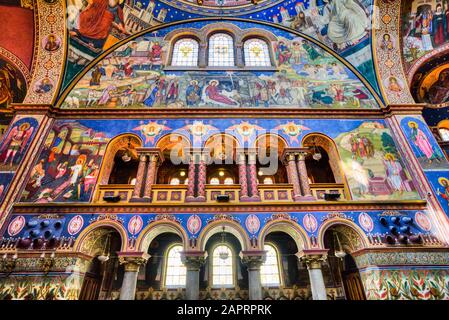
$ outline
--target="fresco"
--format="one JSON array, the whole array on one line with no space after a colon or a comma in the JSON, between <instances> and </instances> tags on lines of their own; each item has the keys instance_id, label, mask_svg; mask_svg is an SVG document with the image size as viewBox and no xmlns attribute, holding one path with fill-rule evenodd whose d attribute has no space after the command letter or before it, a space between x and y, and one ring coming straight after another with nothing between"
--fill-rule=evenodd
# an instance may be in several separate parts
<instances>
[{"instance_id":1,"label":"fresco","mask_svg":"<svg viewBox=\"0 0 449 320\"><path fill-rule=\"evenodd\" d=\"M235 137L240 146L248 147L253 146L258 136L268 132L278 134L288 142L290 147L301 147L302 137L311 132L320 132L335 140L352 196L356 200L417 200L419 196L401 159L390 132L382 121L340 120L338 124L331 120L308 120L294 121L290 119L264 120L234 119L206 120L183 119L159 121L149 120L145 121L133 120L60 120L56 122L34 167L21 201L42 203L55 202L87 202L91 199L107 144L112 138L123 133L130 132L139 135L144 143L143 147L155 147L160 138L171 132L183 135L189 139L195 148L201 148L208 138L220 132L225 132Z\"/></svg>"},{"instance_id":2,"label":"fresco","mask_svg":"<svg viewBox=\"0 0 449 320\"><path fill-rule=\"evenodd\" d=\"M3 137L3 139L0 145L0 171L15 171L17 167L21 162L38 128L38 122L35 118L19 116L14 123L10 125L10 129Z\"/></svg>"},{"instance_id":3,"label":"fresco","mask_svg":"<svg viewBox=\"0 0 449 320\"><path fill-rule=\"evenodd\" d=\"M5 60L0 59L0 112L4 110L8 107L10 103L21 103L25 97L27 88L27 84L25 79L21 72L11 64Z\"/></svg>"},{"instance_id":4,"label":"fresco","mask_svg":"<svg viewBox=\"0 0 449 320\"><path fill-rule=\"evenodd\" d=\"M426 172L426 175L432 187L433 191L441 205L443 209L449 217L449 171L432 171L430 172Z\"/></svg>"},{"instance_id":5,"label":"fresco","mask_svg":"<svg viewBox=\"0 0 449 320\"><path fill-rule=\"evenodd\" d=\"M419 119L412 117L407 117L401 120L401 126L411 146L414 153L424 170L428 170L449 169L449 164L442 151L435 139L428 126Z\"/></svg>"},{"instance_id":6,"label":"fresco","mask_svg":"<svg viewBox=\"0 0 449 320\"><path fill-rule=\"evenodd\" d=\"M223 16L238 17L246 19L266 21L282 25L304 33L321 42L344 57L364 75L374 88L378 89L375 75L371 49L371 16L373 5L372 0L325 1L321 0L293 0L261 1L257 4L253 4L246 1L234 1L220 0L204 1L202 6L197 6L196 1L168 0L143 0L138 2L131 0L120 1L114 0L108 4L106 0L93 0L88 2L76 0L67 0L68 8L68 26L70 41L67 68L63 87L67 86L72 79L91 61L114 44L132 35L154 26L175 21L206 17Z\"/></svg>"},{"instance_id":7,"label":"fresco","mask_svg":"<svg viewBox=\"0 0 449 320\"><path fill-rule=\"evenodd\" d=\"M103 133L97 132L76 122L70 122L57 125L53 128L46 141L38 161L33 167L30 178L25 188L23 195L23 199L27 201L35 201L40 203L53 202L66 202L89 201L92 191L95 186L101 160L109 140Z\"/></svg>"},{"instance_id":8,"label":"fresco","mask_svg":"<svg viewBox=\"0 0 449 320\"><path fill-rule=\"evenodd\" d=\"M350 132L346 132L340 135L335 141L338 147L342 161L343 169L346 174L353 198L357 200L392 199L398 200L417 199L417 193L411 177L400 157L400 155L389 130L380 122L365 122Z\"/></svg>"},{"instance_id":9,"label":"fresco","mask_svg":"<svg viewBox=\"0 0 449 320\"><path fill-rule=\"evenodd\" d=\"M403 1L404 5L403 10L404 15L402 20L403 24L402 32L403 36L404 55L407 66L410 67L420 58L429 53L447 46L449 38L449 1L445 0L430 0L424 2L420 0Z\"/></svg>"},{"instance_id":10,"label":"fresco","mask_svg":"<svg viewBox=\"0 0 449 320\"><path fill-rule=\"evenodd\" d=\"M449 65L446 61L446 56L444 55L440 57L429 61L420 68L413 78L411 87L411 91L417 101L432 104L439 107L448 106L449 104Z\"/></svg>"},{"instance_id":11,"label":"fresco","mask_svg":"<svg viewBox=\"0 0 449 320\"><path fill-rule=\"evenodd\" d=\"M267 108L272 107L305 108L362 108L371 109L379 107L377 102L361 81L345 66L335 58L317 46L299 37L267 27L268 30L277 34L277 41L271 42L278 71L201 71L201 67L191 71L171 71L166 69L171 66L167 63L170 52L170 45L165 39L163 35L173 30L170 28L159 31L157 37L151 34L140 37L121 47L106 57L88 72L76 85L63 103L62 108L225 108ZM254 24L234 23L241 28L255 27ZM195 27L208 25L196 23ZM195 26L187 23L186 28Z\"/></svg>"},{"instance_id":12,"label":"fresco","mask_svg":"<svg viewBox=\"0 0 449 320\"><path fill-rule=\"evenodd\" d=\"M14 172L0 172L0 203L2 202L6 194L10 184L12 181L14 174Z\"/></svg>"}]
</instances>

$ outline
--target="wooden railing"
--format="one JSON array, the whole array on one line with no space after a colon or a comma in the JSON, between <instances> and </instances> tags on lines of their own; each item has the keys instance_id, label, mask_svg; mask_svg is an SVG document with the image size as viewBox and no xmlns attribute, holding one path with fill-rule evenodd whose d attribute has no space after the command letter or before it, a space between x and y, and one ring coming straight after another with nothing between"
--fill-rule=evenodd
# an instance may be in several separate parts
<instances>
[{"instance_id":1,"label":"wooden railing","mask_svg":"<svg viewBox=\"0 0 449 320\"><path fill-rule=\"evenodd\" d=\"M335 194L339 194L341 195L339 199L340 200L348 200L349 198L346 193L344 184L312 184L310 185L312 193L312 194L315 198L318 201L322 201L324 200L324 196L326 193Z\"/></svg>"},{"instance_id":2,"label":"wooden railing","mask_svg":"<svg viewBox=\"0 0 449 320\"><path fill-rule=\"evenodd\" d=\"M159 204L180 204L186 202L187 185L153 185L152 190L152 203ZM261 202L266 203L289 203L293 202L293 186L289 184L277 184L273 185L258 185ZM119 203L125 203L130 202L134 189L134 185L100 185L94 198L94 202L99 203L107 203L103 197L120 197ZM217 198L218 195L229 195L229 201L225 202L231 204L240 203L240 185L206 185L206 202L211 203L218 203ZM344 184L311 184L312 195L319 201L324 200L324 193L338 193L341 195L339 200L348 200Z\"/></svg>"}]
</instances>

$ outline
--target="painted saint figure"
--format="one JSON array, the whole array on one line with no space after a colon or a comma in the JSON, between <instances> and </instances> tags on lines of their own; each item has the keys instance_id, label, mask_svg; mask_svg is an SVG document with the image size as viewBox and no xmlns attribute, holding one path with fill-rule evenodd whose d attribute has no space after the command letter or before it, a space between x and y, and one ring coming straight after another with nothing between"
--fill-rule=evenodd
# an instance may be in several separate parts
<instances>
[{"instance_id":1,"label":"painted saint figure","mask_svg":"<svg viewBox=\"0 0 449 320\"><path fill-rule=\"evenodd\" d=\"M20 161L20 159L16 159L16 155L23 156L24 151L27 144L34 130L28 122L25 122L20 125L16 125L10 132L4 141L0 149L0 153L4 156L3 164L7 164L8 160L11 167L14 162Z\"/></svg>"},{"instance_id":2,"label":"painted saint figure","mask_svg":"<svg viewBox=\"0 0 449 320\"><path fill-rule=\"evenodd\" d=\"M435 153L432 146L424 132L420 129L418 124L413 121L409 121L408 125L411 129L411 139L413 142L418 148L422 154L426 157L429 162L430 163L432 163L434 159L435 160L439 161L438 157Z\"/></svg>"},{"instance_id":3,"label":"painted saint figure","mask_svg":"<svg viewBox=\"0 0 449 320\"><path fill-rule=\"evenodd\" d=\"M218 88L219 82L216 80L211 80L208 85L205 89L205 93L206 95L212 103L217 103L221 105L225 105L234 106L238 105L238 103L232 99L226 96L220 91L219 86Z\"/></svg>"}]
</instances>

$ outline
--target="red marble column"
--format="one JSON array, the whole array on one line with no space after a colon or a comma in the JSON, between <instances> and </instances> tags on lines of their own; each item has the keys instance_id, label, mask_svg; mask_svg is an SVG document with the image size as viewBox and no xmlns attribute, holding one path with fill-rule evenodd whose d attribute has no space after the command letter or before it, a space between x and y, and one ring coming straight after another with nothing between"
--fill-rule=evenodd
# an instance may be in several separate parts
<instances>
[{"instance_id":1,"label":"red marble column","mask_svg":"<svg viewBox=\"0 0 449 320\"><path fill-rule=\"evenodd\" d=\"M206 173L207 168L205 156L206 155L202 154L198 169L198 194L197 199L200 201L205 201L206 199L206 187L207 171Z\"/></svg>"},{"instance_id":2,"label":"red marble column","mask_svg":"<svg viewBox=\"0 0 449 320\"><path fill-rule=\"evenodd\" d=\"M195 195L195 186L196 166L195 162L194 157L192 157L189 163L188 176L188 188L186 198L187 200L191 200L194 199Z\"/></svg>"},{"instance_id":3,"label":"red marble column","mask_svg":"<svg viewBox=\"0 0 449 320\"><path fill-rule=\"evenodd\" d=\"M246 162L246 156L244 152L238 154L239 177L239 183L241 187L240 194L240 199L242 200L246 200L249 198L248 191L247 167Z\"/></svg>"},{"instance_id":4,"label":"red marble column","mask_svg":"<svg viewBox=\"0 0 449 320\"><path fill-rule=\"evenodd\" d=\"M289 178L290 183L293 185L293 197L295 201L300 201L302 197L301 191L300 182L298 175L297 167L295 158L296 158L295 154L294 153L290 153L286 155L287 167L287 171Z\"/></svg>"},{"instance_id":5,"label":"red marble column","mask_svg":"<svg viewBox=\"0 0 449 320\"><path fill-rule=\"evenodd\" d=\"M303 198L302 200L315 200L315 199L312 194L310 187L305 160L306 160L306 154L304 153L299 153L297 162L297 166L299 177Z\"/></svg>"},{"instance_id":6,"label":"red marble column","mask_svg":"<svg viewBox=\"0 0 449 320\"><path fill-rule=\"evenodd\" d=\"M248 156L249 169L249 173L251 190L251 199L254 200L260 200L260 194L258 188L257 166L257 154L255 153L250 153Z\"/></svg>"},{"instance_id":7,"label":"red marble column","mask_svg":"<svg viewBox=\"0 0 449 320\"><path fill-rule=\"evenodd\" d=\"M143 154L140 155L140 160L138 168L138 170L136 178L136 185L135 183L132 199L133 201L141 199L141 196L142 188L144 184L145 172L147 159L147 155Z\"/></svg>"},{"instance_id":8,"label":"red marble column","mask_svg":"<svg viewBox=\"0 0 449 320\"><path fill-rule=\"evenodd\" d=\"M152 188L155 182L156 172L157 166L159 161L159 157L155 154L151 154L149 157L149 162L147 170L147 175L145 183L144 198L147 202L152 200Z\"/></svg>"}]
</instances>

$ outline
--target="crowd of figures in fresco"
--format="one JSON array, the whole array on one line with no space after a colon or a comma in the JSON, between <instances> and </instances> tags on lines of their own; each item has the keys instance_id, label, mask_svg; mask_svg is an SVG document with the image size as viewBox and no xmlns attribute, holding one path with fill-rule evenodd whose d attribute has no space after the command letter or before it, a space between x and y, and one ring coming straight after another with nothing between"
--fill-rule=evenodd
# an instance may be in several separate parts
<instances>
[{"instance_id":1,"label":"crowd of figures in fresco","mask_svg":"<svg viewBox=\"0 0 449 320\"><path fill-rule=\"evenodd\" d=\"M65 101L63 108L147 108L250 107L333 108L377 108L377 102L363 84L351 71L335 58L317 46L301 38L286 39L280 37L277 42L272 44L277 71L200 71L187 71L179 72L166 70L170 46L162 37L148 37L144 36L121 47L101 61L79 81Z\"/></svg>"},{"instance_id":2,"label":"crowd of figures in fresco","mask_svg":"<svg viewBox=\"0 0 449 320\"><path fill-rule=\"evenodd\" d=\"M103 134L93 132L92 130L74 122L53 129L46 142L38 162L34 165L23 195L24 200L33 200L40 203L74 201L89 201L91 193L96 184L101 160L109 140Z\"/></svg>"},{"instance_id":3,"label":"crowd of figures in fresco","mask_svg":"<svg viewBox=\"0 0 449 320\"><path fill-rule=\"evenodd\" d=\"M418 59L430 52L441 47L447 43L449 39L449 1L445 0L433 0L424 2L416 0L406 3L405 14L403 18L404 24L403 28L404 44L404 52L407 63L412 64Z\"/></svg>"},{"instance_id":4,"label":"crowd of figures in fresco","mask_svg":"<svg viewBox=\"0 0 449 320\"><path fill-rule=\"evenodd\" d=\"M341 134L336 140L342 160L343 168L346 174L354 198L359 200L366 199L416 199L417 195L416 190L411 177L402 160L389 130L381 122L365 122L359 127L350 132Z\"/></svg>"}]
</instances>

